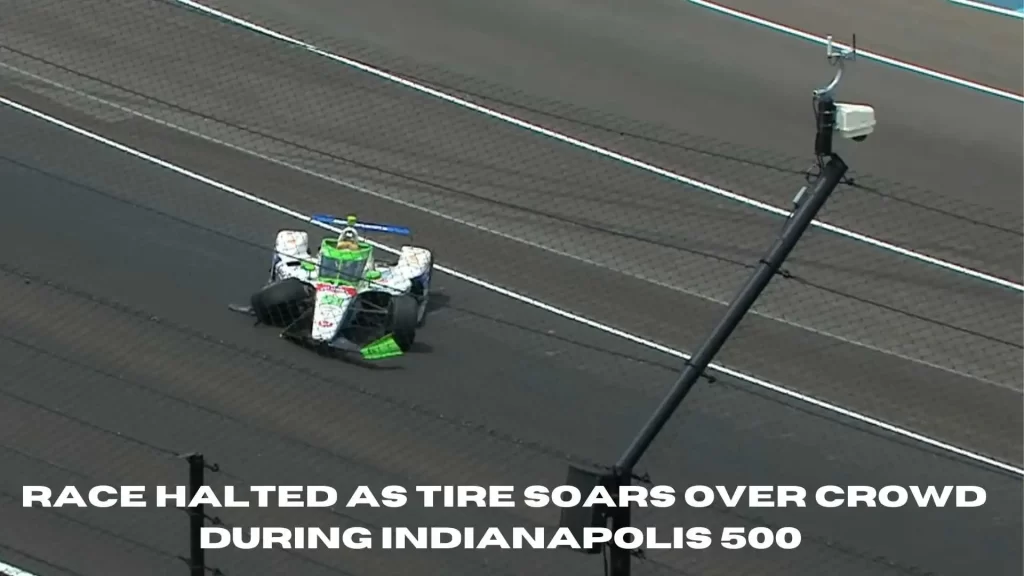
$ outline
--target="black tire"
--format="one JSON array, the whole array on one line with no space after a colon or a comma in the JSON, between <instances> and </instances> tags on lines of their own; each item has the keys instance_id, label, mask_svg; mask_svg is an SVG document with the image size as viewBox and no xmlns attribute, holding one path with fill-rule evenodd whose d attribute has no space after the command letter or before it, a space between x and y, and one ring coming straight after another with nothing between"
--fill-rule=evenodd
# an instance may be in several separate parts
<instances>
[{"instance_id":1,"label":"black tire","mask_svg":"<svg viewBox=\"0 0 1024 576\"><path fill-rule=\"evenodd\" d=\"M413 282L413 285L410 291L417 300L417 326L421 328L425 326L427 319L427 307L429 303L429 293L427 287L418 280ZM433 279L433 258L432 258L427 270L428 281Z\"/></svg>"},{"instance_id":2,"label":"black tire","mask_svg":"<svg viewBox=\"0 0 1024 576\"><path fill-rule=\"evenodd\" d=\"M251 300L252 308L258 320L262 323L277 327L285 327L291 324L313 306L313 296L311 288L305 283L298 279L290 278L270 284L252 295Z\"/></svg>"},{"instance_id":3,"label":"black tire","mask_svg":"<svg viewBox=\"0 0 1024 576\"><path fill-rule=\"evenodd\" d=\"M395 341L403 352L408 352L414 344L417 330L418 302L414 297L407 295L391 297L388 321L388 330L392 335Z\"/></svg>"}]
</instances>

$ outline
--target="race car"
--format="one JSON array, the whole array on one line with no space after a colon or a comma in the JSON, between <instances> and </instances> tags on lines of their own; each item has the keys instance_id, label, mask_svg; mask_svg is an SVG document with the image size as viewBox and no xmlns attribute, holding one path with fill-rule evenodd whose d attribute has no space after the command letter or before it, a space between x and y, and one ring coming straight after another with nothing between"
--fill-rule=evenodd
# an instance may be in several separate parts
<instances>
[{"instance_id":1,"label":"race car","mask_svg":"<svg viewBox=\"0 0 1024 576\"><path fill-rule=\"evenodd\" d=\"M298 343L318 348L357 353L367 360L376 360L401 355L409 350L415 341L417 330L425 324L433 267L433 255L429 249L402 245L396 262L386 264L377 258L374 248L359 232L378 232L410 236L408 228L382 224L362 223L352 214L343 220L329 215L315 215L312 220L326 224L344 225L339 235L323 238L316 256L309 254L309 238L306 232L294 230L278 231L267 285L252 295L248 306L232 305L231 310L256 317L257 323L283 328L281 336Z\"/></svg>"}]
</instances>

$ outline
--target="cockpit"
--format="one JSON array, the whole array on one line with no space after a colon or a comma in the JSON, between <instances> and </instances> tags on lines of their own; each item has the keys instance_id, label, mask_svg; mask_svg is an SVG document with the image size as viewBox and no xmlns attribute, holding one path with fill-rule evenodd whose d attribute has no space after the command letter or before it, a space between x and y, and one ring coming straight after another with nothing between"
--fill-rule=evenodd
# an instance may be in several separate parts
<instances>
[{"instance_id":1,"label":"cockpit","mask_svg":"<svg viewBox=\"0 0 1024 576\"><path fill-rule=\"evenodd\" d=\"M319 264L319 279L329 281L334 281L346 283L354 283L359 281L363 278L366 267L367 261L365 257L358 259L347 259L337 258L329 255L321 254Z\"/></svg>"},{"instance_id":2,"label":"cockpit","mask_svg":"<svg viewBox=\"0 0 1024 576\"><path fill-rule=\"evenodd\" d=\"M365 277L373 248L364 242L360 242L358 236L343 236L339 238L330 238L323 240L319 256L319 267L318 276L320 280L352 284L359 282Z\"/></svg>"}]
</instances>

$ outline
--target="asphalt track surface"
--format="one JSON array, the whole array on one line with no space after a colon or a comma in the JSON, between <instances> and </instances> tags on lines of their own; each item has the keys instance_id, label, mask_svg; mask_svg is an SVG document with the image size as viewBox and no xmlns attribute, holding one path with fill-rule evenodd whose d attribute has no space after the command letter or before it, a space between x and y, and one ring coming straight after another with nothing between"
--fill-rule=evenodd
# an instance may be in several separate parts
<instances>
[{"instance_id":1,"label":"asphalt track surface","mask_svg":"<svg viewBox=\"0 0 1024 576\"><path fill-rule=\"evenodd\" d=\"M261 282L267 259L263 241L292 220L5 108L2 171L7 209L3 210L2 315L1 319L3 494L17 496L23 484L165 484L184 481L185 464L152 446L178 453L200 448L230 476L210 474L215 484L330 484L345 490L359 484L556 484L562 479L564 454L592 462L611 459L658 399L677 368L652 353L440 274L440 300L421 337L423 348L387 369L369 369L299 351L224 309ZM694 392L653 458L657 482L747 484L756 470L758 483L804 485L975 484L988 489L988 503L980 510L737 510L745 518L716 510L640 515L640 523L702 525L798 524L806 537L797 552L753 554L718 551L684 554L649 553L652 559L690 574L874 573L1011 574L1020 561L1020 480L926 451L766 397L737 382L723 380ZM180 562L73 522L83 522L169 554L184 554L186 517L174 511L25 511L5 497L3 545L84 574L180 574ZM419 568L419 573L480 574L484 567L502 574L594 574L595 562L570 553L511 552L397 553L304 553L324 565L362 575ZM406 508L399 511L349 510L356 520L316 512L226 510L219 514L228 524L363 523L411 525L557 524L555 511L425 511ZM231 167L240 186L276 180L304 184L295 173L139 122L107 127L111 138L134 136ZM332 572L282 552L250 554L211 552L209 562L233 573ZM637 573L670 573L667 568L643 562ZM365 209L379 208L352 194L340 197ZM21 554L4 558L34 568Z\"/></svg>"},{"instance_id":2,"label":"asphalt track surface","mask_svg":"<svg viewBox=\"0 0 1024 576\"><path fill-rule=\"evenodd\" d=\"M866 0L855 5L838 0L793 0L783 3L762 3L755 0L726 0L718 4L822 36L833 35L837 41L849 42L853 34L857 34L861 47L875 52L996 88L1020 94L1024 88L1024 56L1015 48L1024 42L1024 33L1019 20L1004 18L947 1L917 0L896 3L883 0Z\"/></svg>"},{"instance_id":3,"label":"asphalt track surface","mask_svg":"<svg viewBox=\"0 0 1024 576\"><path fill-rule=\"evenodd\" d=\"M781 220L508 126L164 2L55 4L14 2L4 43L4 77L29 97L56 101L104 122L132 117L109 103L334 180L258 187L266 197L312 213L337 208L339 188L355 187L421 211L402 214L449 263L552 304L684 350L700 341L780 228ZM1020 295L826 234L809 234L787 266L797 280L775 283L719 359L728 366L1018 465L1022 459ZM1001 182L998 213L981 207L986 199L945 197L937 209L913 197L842 190L826 210L830 220L963 261L1012 278L1020 278L1020 227L1008 181ZM689 150L655 144L647 153L674 159L725 185L784 204L803 181L798 173L715 155L712 149ZM861 76L892 74L893 82L913 82L893 72L863 67ZM945 87L937 98L977 98ZM545 251L534 251L502 242L510 237ZM231 165L208 165L216 173L233 172ZM1005 103L985 100L987 111Z\"/></svg>"},{"instance_id":4,"label":"asphalt track surface","mask_svg":"<svg viewBox=\"0 0 1024 576\"><path fill-rule=\"evenodd\" d=\"M28 190L4 216L4 238L27 238L5 256L7 302L32 302L5 312L6 357L22 371L11 372L7 446L31 454L18 469L28 477L67 477L39 457L105 479L138 477L147 484L182 472L182 466L99 433L93 438L66 417L29 413L31 401L182 452L198 445L248 483L402 481L559 483L563 452L604 462L614 457L675 375L676 362L444 277L445 301L424 336L426 348L399 371L368 371L309 357L225 314L223 306L259 284L274 231L291 222L11 113L4 115L5 191ZM448 108L162 4L12 3L5 31L3 94L307 213L336 207L410 224L447 264L685 350L698 341L722 309L700 298L638 280L623 262L623 246L638 241L646 263L684 257L678 246L685 241L752 262L778 229L774 220L694 196L672 213L679 189ZM749 483L752 469L763 484L977 483L989 488L989 505L975 513L772 511L772 524L798 523L806 538L797 556L749 557L726 552L651 557L693 573L791 573L826 568L829 573L1012 573L1020 563L1020 519L991 515L1020 509L1020 483L758 395L740 382L699 389L647 463L658 482ZM1020 465L1020 297L819 236L803 245L793 268L813 279L881 295L1007 342L962 363L957 373L904 359L946 345L938 357L980 348L960 330L913 329L906 315L888 315L851 304L851 298L818 301L818 316L844 326L858 317L879 340L872 351L767 319L751 318L723 356L728 364ZM439 55L393 21L393 37L372 25L390 10L417 24L427 37L457 39L456 29L428 32L446 19L378 3L337 19L298 3L288 10L304 27L345 22L341 39L375 38L374 56L390 38L414 43L387 49L422 56L448 68L514 80L544 97L581 102L633 127L647 117L800 156L808 134L786 108L803 96L771 82L724 45L732 34L781 52L777 62L799 62L806 50L698 11L661 4L662 16L685 9L688 41L727 64L689 56L705 69L722 68L756 88L688 82L683 109L702 110L675 121L680 91L641 82L666 75L640 72L637 86L619 92L585 83L604 77L563 58L591 56L595 44L532 56L530 72L502 73L487 58L528 46L512 38L498 51L460 49ZM944 217L928 223L969 242L939 242L933 230L903 226L909 213L848 202L833 214L1020 279L1019 203L1019 144L1004 104L944 87L931 90L921 113L894 108L905 138L918 138L938 154L941 177L932 177L892 151L908 149L881 135L851 161L889 177L909 174L944 194L925 197L985 225ZM532 248L185 136L63 91L47 79L215 138L495 229L515 223L549 249L592 244L614 257L595 266ZM483 557L500 572L591 573L597 566L574 555L482 553L404 557L321 557L360 575L385 562L433 563L449 573L478 573ZM795 178L745 164L626 140L618 143L743 191L789 198ZM41 532L4 534L0 542L51 561L92 568L125 544L92 534L91 554L56 553L56 543L90 532L6 504ZM696 259L665 269L664 285L698 279L689 291L727 299L746 272ZM96 513L86 518L183 553L175 537L143 519ZM891 93L920 93L919 79L858 64L856 82ZM751 118L751 94L780 111L770 139L720 124L725 107L738 127ZM804 65L772 72L811 87L820 84L820 52L812 50ZM252 574L295 559L277 554L224 558ZM616 222L641 239L567 229L563 222L605 225L612 206ZM235 417L230 422L170 399L144 398L143 384ZM503 211L478 199L437 194L437 183L507 201ZM921 118L950 106L973 111L938 129ZM806 294L789 287L767 299L785 314ZM46 306L59 302L69 313L71 332L55 332ZM142 551L136 557L148 574L181 567ZM715 526L740 522L734 517L698 512L684 521ZM345 165L312 147L392 170L392 175ZM453 525L495 521L492 512L454 514ZM38 288L40 280L65 281L76 291ZM154 278L152 293L130 287L138 277ZM993 166L983 183L971 153ZM549 215L523 214L541 196ZM549 39L530 21L519 33ZM642 98L665 98L662 108L624 97ZM13 493L28 479L14 477L3 490ZM940 545L960 533L964 549ZM394 171L431 183L417 188ZM114 470L98 456L115 449ZM73 257L54 269L46 256ZM619 67L638 61L620 50ZM684 311L685 326L664 311ZM280 434L308 443L298 450ZM262 427L257 441L243 424ZM553 525L556 514L530 519ZM39 361L56 350L63 360Z\"/></svg>"},{"instance_id":5,"label":"asphalt track surface","mask_svg":"<svg viewBox=\"0 0 1024 576\"><path fill-rule=\"evenodd\" d=\"M282 3L271 0L211 0L208 5L353 56L373 59L395 71L500 98L495 86L506 87L508 100L549 110L551 100L597 111L602 123L633 132L643 122L805 160L813 148L809 93L828 83L833 73L824 62L824 48L769 31L681 0L660 0L626 4L608 1L563 0L518 2L515 6L459 0L424 3L407 0L336 2L316 0ZM1017 216L1022 210L1021 189L1022 106L863 60L852 67L840 88L840 98L871 102L878 110L879 129L864 146L845 147L854 170L900 183L978 203ZM1018 21L976 12L943 1L921 0L897 3L875 0L854 5L840 0L772 2L733 0L721 4L822 36L830 34L846 43L857 32L860 47L1019 94L1024 93L1024 33ZM669 150L643 150L653 159L699 170L691 160ZM609 139L620 147L632 144Z\"/></svg>"}]
</instances>

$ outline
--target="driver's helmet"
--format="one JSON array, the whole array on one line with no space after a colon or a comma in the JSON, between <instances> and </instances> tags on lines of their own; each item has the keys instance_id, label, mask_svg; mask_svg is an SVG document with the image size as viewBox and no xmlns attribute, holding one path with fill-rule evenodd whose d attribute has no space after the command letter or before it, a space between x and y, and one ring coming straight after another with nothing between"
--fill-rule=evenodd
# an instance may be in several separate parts
<instances>
[{"instance_id":1,"label":"driver's helmet","mask_svg":"<svg viewBox=\"0 0 1024 576\"><path fill-rule=\"evenodd\" d=\"M357 251L361 249L361 247L358 241L356 233L351 230L345 230L340 236L336 245L337 249L349 251Z\"/></svg>"}]
</instances>

